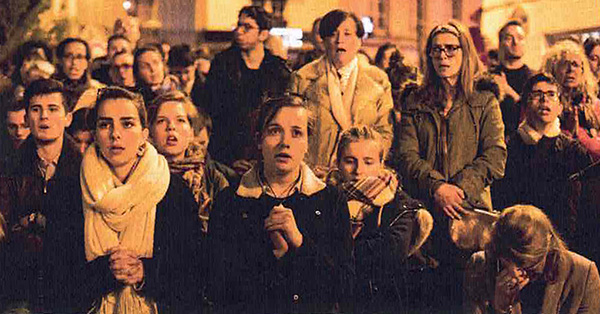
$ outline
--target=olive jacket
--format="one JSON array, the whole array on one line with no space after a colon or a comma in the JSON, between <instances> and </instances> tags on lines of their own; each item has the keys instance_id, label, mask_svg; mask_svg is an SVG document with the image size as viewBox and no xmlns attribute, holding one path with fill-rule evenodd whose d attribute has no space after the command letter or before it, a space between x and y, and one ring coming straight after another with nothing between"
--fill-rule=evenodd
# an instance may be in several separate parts
<instances>
[{"instance_id":1,"label":"olive jacket","mask_svg":"<svg viewBox=\"0 0 600 314\"><path fill-rule=\"evenodd\" d=\"M403 177L405 186L410 194L414 197L431 202L435 191L442 183L450 183L459 187L467 194L463 207L488 209L492 208L489 185L496 179L503 178L507 156L507 151L504 139L504 127L497 97L491 92L477 87L470 97L459 97L454 103L447 116L443 117L438 105L424 101L424 91L418 90L409 95L402 111L401 126L397 136L399 143L399 169Z\"/></svg>"}]
</instances>

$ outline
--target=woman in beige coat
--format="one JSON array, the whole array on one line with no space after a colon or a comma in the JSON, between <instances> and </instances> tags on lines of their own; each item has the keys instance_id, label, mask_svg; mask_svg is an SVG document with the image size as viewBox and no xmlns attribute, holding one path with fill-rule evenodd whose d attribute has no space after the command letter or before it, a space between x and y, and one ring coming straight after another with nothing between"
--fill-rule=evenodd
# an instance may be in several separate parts
<instances>
[{"instance_id":1,"label":"woman in beige coat","mask_svg":"<svg viewBox=\"0 0 600 314\"><path fill-rule=\"evenodd\" d=\"M359 19L352 13L339 10L334 10L325 15L320 24L319 33L324 40L326 55L308 64L292 74L291 91L304 96L315 119L315 133L310 142L306 162L313 167L318 175L322 174L335 164L335 159L339 137L343 131L360 124L370 126L383 135L387 150L393 137L392 132L391 111L393 107L390 82L385 72L356 57L361 45L361 39L364 34L364 29Z\"/></svg>"}]
</instances>

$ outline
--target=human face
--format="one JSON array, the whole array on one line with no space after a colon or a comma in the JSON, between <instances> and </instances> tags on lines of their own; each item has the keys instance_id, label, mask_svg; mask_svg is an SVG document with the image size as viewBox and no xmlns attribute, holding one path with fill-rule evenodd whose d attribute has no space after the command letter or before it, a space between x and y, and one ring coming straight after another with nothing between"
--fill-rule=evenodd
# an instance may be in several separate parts
<instances>
[{"instance_id":1,"label":"human face","mask_svg":"<svg viewBox=\"0 0 600 314\"><path fill-rule=\"evenodd\" d=\"M333 34L323 40L328 58L331 60L338 69L346 65L352 61L357 54L360 48L362 43L361 39L357 35L356 24L352 18L348 18L341 23Z\"/></svg>"},{"instance_id":2,"label":"human face","mask_svg":"<svg viewBox=\"0 0 600 314\"><path fill-rule=\"evenodd\" d=\"M395 48L390 48L386 50L385 49L383 56L382 63L381 65L383 69L387 69L389 66L391 56L395 50Z\"/></svg>"},{"instance_id":3,"label":"human face","mask_svg":"<svg viewBox=\"0 0 600 314\"><path fill-rule=\"evenodd\" d=\"M7 111L6 124L9 136L13 142L14 147L18 148L22 143L30 134L30 129L25 120L26 113L24 109L16 111Z\"/></svg>"},{"instance_id":4,"label":"human face","mask_svg":"<svg viewBox=\"0 0 600 314\"><path fill-rule=\"evenodd\" d=\"M524 54L524 44L525 34L521 26L515 25L511 25L506 28L503 33L502 39L500 41L500 49L503 51L505 58L512 59L520 59Z\"/></svg>"},{"instance_id":5,"label":"human face","mask_svg":"<svg viewBox=\"0 0 600 314\"><path fill-rule=\"evenodd\" d=\"M152 126L152 138L160 153L164 155L170 160L180 160L185 156L185 152L190 142L193 138L193 131L182 103L173 101L162 103L158 111L156 119Z\"/></svg>"},{"instance_id":6,"label":"human face","mask_svg":"<svg viewBox=\"0 0 600 314\"><path fill-rule=\"evenodd\" d=\"M559 100L557 86L546 82L539 82L532 87L532 91L528 99L527 116L527 120L535 124L542 126L548 125L554 122L561 113L563 108L561 103ZM540 98L543 93L544 97Z\"/></svg>"},{"instance_id":7,"label":"human face","mask_svg":"<svg viewBox=\"0 0 600 314\"><path fill-rule=\"evenodd\" d=\"M53 93L51 94L47 94L35 96L31 98L29 107L27 113L27 120L33 136L38 142L51 142L62 139L65 128L71 124L72 116L71 114L66 112L63 103L64 99L60 93Z\"/></svg>"},{"instance_id":8,"label":"human face","mask_svg":"<svg viewBox=\"0 0 600 314\"><path fill-rule=\"evenodd\" d=\"M193 63L192 65L191 65L187 67L171 67L170 69L170 73L178 77L183 87L184 86L185 87L185 91L189 93L190 92L195 80L195 67Z\"/></svg>"},{"instance_id":9,"label":"human face","mask_svg":"<svg viewBox=\"0 0 600 314\"><path fill-rule=\"evenodd\" d=\"M459 77L462 64L463 54L459 39L454 35L450 33L439 33L432 39L432 50L430 54L435 71L441 78L454 84ZM447 55L449 50L454 50L454 55L452 56ZM440 49L446 49L438 54L434 52Z\"/></svg>"},{"instance_id":10,"label":"human face","mask_svg":"<svg viewBox=\"0 0 600 314\"><path fill-rule=\"evenodd\" d=\"M130 44L127 40L120 38L111 41L108 47L107 54L108 59L110 59L116 54L119 52L129 52L131 51Z\"/></svg>"},{"instance_id":11,"label":"human face","mask_svg":"<svg viewBox=\"0 0 600 314\"><path fill-rule=\"evenodd\" d=\"M588 56L588 58L591 70L597 79L600 79L600 45L596 45L592 50Z\"/></svg>"},{"instance_id":12,"label":"human face","mask_svg":"<svg viewBox=\"0 0 600 314\"><path fill-rule=\"evenodd\" d=\"M236 43L241 50L248 51L252 50L258 46L261 43L265 41L268 35L268 31L264 30L260 30L257 23L254 19L250 17L245 14L241 14L238 19L238 23L234 31L234 39Z\"/></svg>"},{"instance_id":13,"label":"human face","mask_svg":"<svg viewBox=\"0 0 600 314\"><path fill-rule=\"evenodd\" d=\"M201 147L201 148L204 152L206 155L207 150L210 140L210 138L208 134L207 128L205 126L199 133L197 137L196 135L196 141Z\"/></svg>"},{"instance_id":14,"label":"human face","mask_svg":"<svg viewBox=\"0 0 600 314\"><path fill-rule=\"evenodd\" d=\"M569 89L576 88L583 83L583 60L573 53L568 52L563 55L563 59L558 62L557 69L556 77L558 82L565 88Z\"/></svg>"},{"instance_id":15,"label":"human face","mask_svg":"<svg viewBox=\"0 0 600 314\"><path fill-rule=\"evenodd\" d=\"M107 161L119 179L124 180L134 164L137 158L137 153L141 145L145 143L148 135L148 130L142 127L138 111L133 102L127 99L107 99L98 105L98 115L95 133L95 139L102 155Z\"/></svg>"},{"instance_id":16,"label":"human face","mask_svg":"<svg viewBox=\"0 0 600 314\"><path fill-rule=\"evenodd\" d=\"M341 160L338 161L338 166L345 181L354 181L359 180L365 177L373 176L377 176L383 165L381 159L381 152L382 148L375 140L358 140L360 141L350 143L341 154Z\"/></svg>"},{"instance_id":17,"label":"human face","mask_svg":"<svg viewBox=\"0 0 600 314\"><path fill-rule=\"evenodd\" d=\"M81 79L85 74L89 64L87 59L86 52L86 48L84 44L80 42L71 42L65 46L64 55L61 61L62 70L70 80L74 80L73 81Z\"/></svg>"},{"instance_id":18,"label":"human face","mask_svg":"<svg viewBox=\"0 0 600 314\"><path fill-rule=\"evenodd\" d=\"M128 54L121 54L115 57L113 63L111 67L111 74L113 81L119 85L126 87L131 87L135 86L135 82L133 72L133 55L126 53Z\"/></svg>"},{"instance_id":19,"label":"human face","mask_svg":"<svg viewBox=\"0 0 600 314\"><path fill-rule=\"evenodd\" d=\"M165 75L165 71L163 62L162 57L160 53L155 51L147 51L139 56L139 73L140 77L144 83L151 86L155 86L159 85L163 82Z\"/></svg>"},{"instance_id":20,"label":"human face","mask_svg":"<svg viewBox=\"0 0 600 314\"><path fill-rule=\"evenodd\" d=\"M306 109L301 107L283 107L277 113L271 121L266 125L262 135L262 139L260 147L262 152L264 167L266 175L280 175L292 173L298 170L301 163L308 149L308 134L307 130L308 120L308 113Z\"/></svg>"},{"instance_id":21,"label":"human face","mask_svg":"<svg viewBox=\"0 0 600 314\"><path fill-rule=\"evenodd\" d=\"M84 154L87 147L89 147L93 141L93 135L91 131L85 130L78 130L80 131L76 131L73 135L73 138L77 147L81 154Z\"/></svg>"}]
</instances>

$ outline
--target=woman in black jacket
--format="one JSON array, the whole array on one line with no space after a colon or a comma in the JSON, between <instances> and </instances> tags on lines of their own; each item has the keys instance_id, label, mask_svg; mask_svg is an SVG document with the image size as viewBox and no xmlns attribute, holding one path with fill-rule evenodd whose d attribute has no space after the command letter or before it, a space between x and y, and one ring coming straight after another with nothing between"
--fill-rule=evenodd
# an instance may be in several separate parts
<instances>
[{"instance_id":1,"label":"woman in black jacket","mask_svg":"<svg viewBox=\"0 0 600 314\"><path fill-rule=\"evenodd\" d=\"M82 289L94 300L92 313L182 313L191 302L197 299L202 285L197 276L199 268L195 267L199 226L197 216L197 206L191 193L180 178L169 173L168 163L146 139L148 135L146 113L142 98L123 89L114 87L103 90L99 94L96 107L91 111L91 118L95 123L95 142L85 153L81 169L81 185L83 193L85 255L87 260L88 282Z\"/></svg>"},{"instance_id":2,"label":"woman in black jacket","mask_svg":"<svg viewBox=\"0 0 600 314\"><path fill-rule=\"evenodd\" d=\"M258 146L262 154L262 160L242 177L239 187L226 189L218 195L213 209L209 231L209 243L211 247L211 271L208 292L218 313L312 313L335 312L348 303L344 299L350 297L352 272L352 245L349 228L346 199L334 188L325 186L302 161L307 151L309 132L309 112L299 97L287 96L266 101L262 108L257 129Z\"/></svg>"}]
</instances>

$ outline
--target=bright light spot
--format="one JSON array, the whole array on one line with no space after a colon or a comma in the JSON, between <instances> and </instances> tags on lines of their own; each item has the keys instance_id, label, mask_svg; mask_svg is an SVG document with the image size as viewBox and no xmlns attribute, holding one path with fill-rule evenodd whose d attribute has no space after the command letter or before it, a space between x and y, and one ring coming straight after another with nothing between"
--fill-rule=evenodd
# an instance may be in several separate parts
<instances>
[{"instance_id":1,"label":"bright light spot","mask_svg":"<svg viewBox=\"0 0 600 314\"><path fill-rule=\"evenodd\" d=\"M302 29L298 28L272 28L269 33L274 36L278 36L282 37L284 47L298 48L302 46L302 42L303 34Z\"/></svg>"},{"instance_id":2,"label":"bright light spot","mask_svg":"<svg viewBox=\"0 0 600 314\"><path fill-rule=\"evenodd\" d=\"M127 11L129 11L130 10L132 6L132 2L128 0L124 1L123 2L123 8Z\"/></svg>"},{"instance_id":3,"label":"bright light spot","mask_svg":"<svg viewBox=\"0 0 600 314\"><path fill-rule=\"evenodd\" d=\"M363 24L364 29L366 34L368 34L372 33L374 29L374 25L371 18L367 16L361 18L361 21Z\"/></svg>"}]
</instances>

